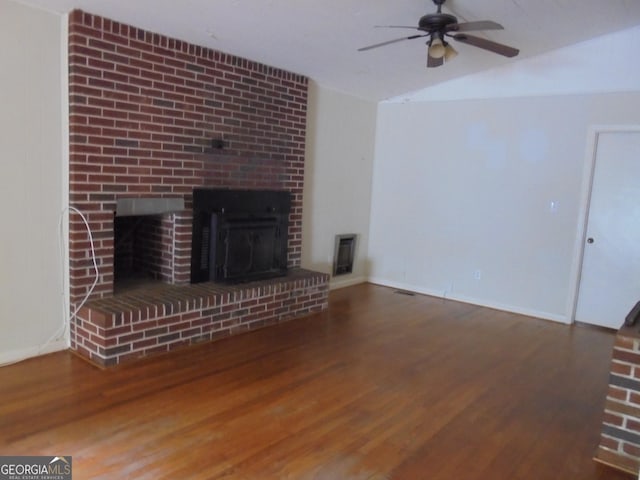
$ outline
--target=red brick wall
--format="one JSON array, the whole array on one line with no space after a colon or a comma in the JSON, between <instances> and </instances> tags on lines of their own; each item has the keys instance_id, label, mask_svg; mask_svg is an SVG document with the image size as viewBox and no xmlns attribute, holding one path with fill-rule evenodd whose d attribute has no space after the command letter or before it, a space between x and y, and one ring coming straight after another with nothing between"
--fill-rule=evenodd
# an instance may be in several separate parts
<instances>
[{"instance_id":1,"label":"red brick wall","mask_svg":"<svg viewBox=\"0 0 640 480\"><path fill-rule=\"evenodd\" d=\"M108 296L113 292L113 221L116 199L123 197L183 197L190 209L192 188L201 186L289 190L292 194L292 210L290 220L289 267L300 266L302 199L308 78L177 40L76 10L69 17L70 159L70 204L82 211L88 219L95 241L100 277L92 298ZM94 276L87 233L80 216L72 212L70 224L70 285L72 302L80 301L91 286ZM224 139L225 148L221 151L211 148L211 139ZM183 225L179 234L190 245L189 226ZM181 256L189 257L182 246Z\"/></svg>"}]
</instances>

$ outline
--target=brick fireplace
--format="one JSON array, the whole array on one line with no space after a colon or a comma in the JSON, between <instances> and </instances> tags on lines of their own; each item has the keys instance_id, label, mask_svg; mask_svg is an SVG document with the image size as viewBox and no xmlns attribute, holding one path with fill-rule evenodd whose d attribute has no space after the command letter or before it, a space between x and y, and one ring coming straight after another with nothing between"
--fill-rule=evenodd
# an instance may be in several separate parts
<instances>
[{"instance_id":1,"label":"brick fireplace","mask_svg":"<svg viewBox=\"0 0 640 480\"><path fill-rule=\"evenodd\" d=\"M89 293L95 277L88 236L83 219L75 212L70 213L70 287L72 310L88 295L88 302L71 324L71 348L103 366L172 347L270 323L326 308L327 276L300 270L303 184L308 81L306 77L123 24L78 10L69 16L70 204L83 213L92 231L99 274L94 290ZM191 249L192 193L195 188L217 188L289 191L291 200L287 257L287 266L294 273L270 284L251 284L225 289L189 285ZM119 205L136 199L179 200L185 209L158 213L160 277L164 287L152 294L136 292L128 297L114 294L114 218ZM215 315L218 306L235 319L232 323ZM165 331L157 325L183 325ZM140 324L153 320L149 330L141 329ZM270 308L253 308L262 302ZM254 316L261 309L269 314Z\"/></svg>"}]
</instances>

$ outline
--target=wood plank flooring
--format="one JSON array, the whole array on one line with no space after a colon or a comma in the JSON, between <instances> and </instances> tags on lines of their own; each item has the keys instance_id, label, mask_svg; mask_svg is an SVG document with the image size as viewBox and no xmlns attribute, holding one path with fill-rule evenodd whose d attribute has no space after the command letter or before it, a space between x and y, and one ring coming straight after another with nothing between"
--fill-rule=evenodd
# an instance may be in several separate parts
<instances>
[{"instance_id":1,"label":"wood plank flooring","mask_svg":"<svg viewBox=\"0 0 640 480\"><path fill-rule=\"evenodd\" d=\"M592 458L598 443L614 333L585 327L572 327L426 296L407 296L379 286L361 285L331 292L329 312L105 371L97 369L65 351L0 369L0 455L73 455L74 479L351 479L447 479L548 479L610 480L634 478L595 463Z\"/></svg>"}]
</instances>

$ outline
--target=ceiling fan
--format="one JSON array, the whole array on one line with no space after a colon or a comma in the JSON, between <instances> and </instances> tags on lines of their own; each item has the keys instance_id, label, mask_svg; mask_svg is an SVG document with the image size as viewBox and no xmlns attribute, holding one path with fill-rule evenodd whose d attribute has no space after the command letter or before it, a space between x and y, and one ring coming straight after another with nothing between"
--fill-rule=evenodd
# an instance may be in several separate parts
<instances>
[{"instance_id":1,"label":"ceiling fan","mask_svg":"<svg viewBox=\"0 0 640 480\"><path fill-rule=\"evenodd\" d=\"M406 28L419 30L421 33L359 48L358 51L364 51L407 40L429 37L427 42L428 48L427 67L439 67L457 55L457 51L445 39L451 38L457 41L499 54L508 57L518 56L519 50L512 47L491 41L480 37L469 35L465 32L484 30L501 30L504 26L489 20L458 23L457 18L453 15L442 13L441 9L446 0L432 0L437 7L437 12L425 15L420 18L417 26L406 26L388 25L379 27L386 28Z\"/></svg>"}]
</instances>

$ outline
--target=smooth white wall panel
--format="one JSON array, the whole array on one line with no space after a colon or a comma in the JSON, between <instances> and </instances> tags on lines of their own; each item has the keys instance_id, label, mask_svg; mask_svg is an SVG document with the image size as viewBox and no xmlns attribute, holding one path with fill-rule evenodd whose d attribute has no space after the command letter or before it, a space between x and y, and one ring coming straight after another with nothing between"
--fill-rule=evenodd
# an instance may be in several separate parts
<instances>
[{"instance_id":1,"label":"smooth white wall panel","mask_svg":"<svg viewBox=\"0 0 640 480\"><path fill-rule=\"evenodd\" d=\"M332 287L362 282L366 280L368 265L368 238L372 171L375 128L376 104L327 89L310 82L307 134L307 150L305 167L303 237L302 266L327 273L332 271L335 234L358 234L355 262L353 273L332 278Z\"/></svg>"},{"instance_id":2,"label":"smooth white wall panel","mask_svg":"<svg viewBox=\"0 0 640 480\"><path fill-rule=\"evenodd\" d=\"M378 116L369 250L372 281L567 322L573 260L580 217L580 205L589 126L597 124L640 124L640 93L617 93L613 94L513 98L379 105Z\"/></svg>"},{"instance_id":3,"label":"smooth white wall panel","mask_svg":"<svg viewBox=\"0 0 640 480\"><path fill-rule=\"evenodd\" d=\"M59 221L64 204L65 164L63 157L63 34L63 18L58 15L31 8L6 0L0 0L0 120L0 199L3 215L3 228L0 240L0 364L66 347L68 341L63 329L63 269L61 257Z\"/></svg>"}]
</instances>

